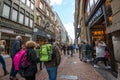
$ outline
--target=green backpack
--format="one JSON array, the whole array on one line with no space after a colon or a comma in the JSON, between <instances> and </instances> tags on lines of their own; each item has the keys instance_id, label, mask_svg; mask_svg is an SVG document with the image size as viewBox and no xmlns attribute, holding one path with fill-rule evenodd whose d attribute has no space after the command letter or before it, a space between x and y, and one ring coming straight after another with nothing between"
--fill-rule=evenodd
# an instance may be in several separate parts
<instances>
[{"instance_id":1,"label":"green backpack","mask_svg":"<svg viewBox=\"0 0 120 80\"><path fill-rule=\"evenodd\" d=\"M42 62L47 61L51 61L52 59L52 45L50 44L44 44L46 45L42 45L40 49L41 49L40 52L40 61L44 61Z\"/></svg>"}]
</instances>

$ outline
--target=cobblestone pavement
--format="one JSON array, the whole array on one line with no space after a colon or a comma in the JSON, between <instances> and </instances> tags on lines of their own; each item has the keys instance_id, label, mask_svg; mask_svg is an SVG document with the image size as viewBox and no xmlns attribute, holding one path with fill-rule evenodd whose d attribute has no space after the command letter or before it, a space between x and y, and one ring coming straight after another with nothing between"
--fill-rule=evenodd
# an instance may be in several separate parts
<instances>
[{"instance_id":1,"label":"cobblestone pavement","mask_svg":"<svg viewBox=\"0 0 120 80\"><path fill-rule=\"evenodd\" d=\"M58 75L57 80L105 80L90 64L81 62L78 57L78 54L74 54L74 55L73 57L67 56L69 55L62 56L62 60L58 70ZM39 71L39 69L36 75L36 80L48 80L48 76L45 68L44 66L43 70ZM0 63L0 80L9 80L9 75L5 76L1 76L3 75L2 67ZM7 70L10 71L11 63L11 59L9 58L4 59L6 60L7 66ZM25 79L21 78L19 74L17 74L17 78L20 80L24 80Z\"/></svg>"}]
</instances>

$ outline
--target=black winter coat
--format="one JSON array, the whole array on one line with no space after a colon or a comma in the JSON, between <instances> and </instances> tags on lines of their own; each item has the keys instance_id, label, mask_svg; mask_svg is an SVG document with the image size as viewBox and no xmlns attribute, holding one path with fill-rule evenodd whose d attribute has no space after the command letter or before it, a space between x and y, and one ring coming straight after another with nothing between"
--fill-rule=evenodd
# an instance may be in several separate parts
<instances>
[{"instance_id":1,"label":"black winter coat","mask_svg":"<svg viewBox=\"0 0 120 80\"><path fill-rule=\"evenodd\" d=\"M39 57L38 59L35 51L35 50L31 48L27 48L26 50L27 54L27 58L30 63L31 63L29 67L26 69L25 74L26 77L33 76L37 73L37 62L39 62Z\"/></svg>"}]
</instances>

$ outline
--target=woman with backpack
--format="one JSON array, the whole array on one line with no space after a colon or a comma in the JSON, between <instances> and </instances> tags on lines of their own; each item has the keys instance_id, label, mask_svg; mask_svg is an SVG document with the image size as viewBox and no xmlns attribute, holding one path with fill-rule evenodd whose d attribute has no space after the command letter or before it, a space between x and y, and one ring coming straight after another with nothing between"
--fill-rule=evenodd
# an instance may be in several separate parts
<instances>
[{"instance_id":1,"label":"woman with backpack","mask_svg":"<svg viewBox=\"0 0 120 80\"><path fill-rule=\"evenodd\" d=\"M33 41L27 41L26 43L26 47L27 59L30 63L30 64L26 70L25 68L25 72L24 76L26 80L35 80L35 76L37 72L37 62L39 62L39 57L38 59L36 53L34 49L36 47L36 43Z\"/></svg>"}]
</instances>

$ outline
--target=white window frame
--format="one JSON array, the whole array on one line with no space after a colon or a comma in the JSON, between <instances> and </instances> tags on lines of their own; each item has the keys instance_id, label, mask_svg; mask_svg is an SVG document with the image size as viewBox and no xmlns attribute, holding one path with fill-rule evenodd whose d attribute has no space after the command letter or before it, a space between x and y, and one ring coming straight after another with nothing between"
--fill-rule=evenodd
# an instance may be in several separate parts
<instances>
[{"instance_id":1,"label":"white window frame","mask_svg":"<svg viewBox=\"0 0 120 80\"><path fill-rule=\"evenodd\" d=\"M28 26L29 26L29 17L27 16L25 16L25 25ZM27 20L26 21L26 19L27 19Z\"/></svg>"},{"instance_id":2,"label":"white window frame","mask_svg":"<svg viewBox=\"0 0 120 80\"><path fill-rule=\"evenodd\" d=\"M30 27L33 28L33 21L34 20L30 19Z\"/></svg>"},{"instance_id":3,"label":"white window frame","mask_svg":"<svg viewBox=\"0 0 120 80\"><path fill-rule=\"evenodd\" d=\"M43 4L44 3L40 2L39 6L42 10L43 8Z\"/></svg>"},{"instance_id":4,"label":"white window frame","mask_svg":"<svg viewBox=\"0 0 120 80\"><path fill-rule=\"evenodd\" d=\"M34 5L31 1L31 9L34 10Z\"/></svg>"},{"instance_id":5,"label":"white window frame","mask_svg":"<svg viewBox=\"0 0 120 80\"><path fill-rule=\"evenodd\" d=\"M27 0L26 3L27 6L30 7L30 0Z\"/></svg>"},{"instance_id":6,"label":"white window frame","mask_svg":"<svg viewBox=\"0 0 120 80\"><path fill-rule=\"evenodd\" d=\"M18 12L16 9L13 9L12 12L12 19L13 21L17 21L18 17ZM17 13L17 14L15 13L16 11Z\"/></svg>"},{"instance_id":7,"label":"white window frame","mask_svg":"<svg viewBox=\"0 0 120 80\"><path fill-rule=\"evenodd\" d=\"M21 2L25 3L26 0L21 0Z\"/></svg>"},{"instance_id":8,"label":"white window frame","mask_svg":"<svg viewBox=\"0 0 120 80\"><path fill-rule=\"evenodd\" d=\"M10 7L8 5L4 4L2 16L6 18L9 18L10 14ZM8 7L8 11L7 9Z\"/></svg>"},{"instance_id":9,"label":"white window frame","mask_svg":"<svg viewBox=\"0 0 120 80\"><path fill-rule=\"evenodd\" d=\"M19 16L19 23L24 24L24 14L20 13ZM23 19L21 21L21 19L23 15ZM22 15L22 16L21 17L21 15Z\"/></svg>"}]
</instances>

